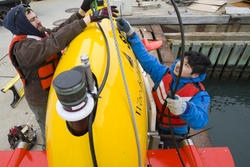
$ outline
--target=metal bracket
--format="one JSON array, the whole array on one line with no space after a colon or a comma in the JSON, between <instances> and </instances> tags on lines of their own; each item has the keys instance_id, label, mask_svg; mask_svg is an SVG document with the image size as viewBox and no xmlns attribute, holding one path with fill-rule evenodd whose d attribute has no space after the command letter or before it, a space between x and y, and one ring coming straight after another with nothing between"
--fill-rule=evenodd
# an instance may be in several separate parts
<instances>
[{"instance_id":1,"label":"metal bracket","mask_svg":"<svg viewBox=\"0 0 250 167\"><path fill-rule=\"evenodd\" d=\"M156 132L148 132L148 140L149 138L148 145L148 150L155 150L159 149L159 147L163 148L164 146L163 142L160 141L160 137L158 131L154 131Z\"/></svg>"}]
</instances>

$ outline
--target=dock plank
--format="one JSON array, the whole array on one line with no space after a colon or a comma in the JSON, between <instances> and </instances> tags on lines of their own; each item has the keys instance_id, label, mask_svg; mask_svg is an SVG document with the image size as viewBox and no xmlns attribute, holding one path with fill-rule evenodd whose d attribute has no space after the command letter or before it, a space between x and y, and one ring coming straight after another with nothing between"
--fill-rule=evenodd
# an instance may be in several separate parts
<instances>
[{"instance_id":1,"label":"dock plank","mask_svg":"<svg viewBox=\"0 0 250 167\"><path fill-rule=\"evenodd\" d=\"M158 53L159 57L161 63L168 66L169 67L173 66L172 65L175 61L174 55L173 54L171 50L167 40L164 34L160 25L151 25L152 30L154 38L157 40L161 40L163 42L162 46L158 49Z\"/></svg>"},{"instance_id":2,"label":"dock plank","mask_svg":"<svg viewBox=\"0 0 250 167\"><path fill-rule=\"evenodd\" d=\"M149 25L149 24L153 25L155 24L170 25L174 24L178 25L179 23L176 15L161 16L157 15L158 16L150 15L144 15L142 16L124 16L125 19L132 25ZM181 15L183 24L188 24L186 25L195 24L228 24L228 23L230 20L230 15L211 15L208 14L204 15Z\"/></svg>"},{"instance_id":3,"label":"dock plank","mask_svg":"<svg viewBox=\"0 0 250 167\"><path fill-rule=\"evenodd\" d=\"M197 148L212 147L213 147L213 145L210 138L209 134L205 131L191 138L193 141ZM204 128L200 130L196 130L190 129L190 134L188 135L191 135L203 130L204 130Z\"/></svg>"},{"instance_id":4,"label":"dock plank","mask_svg":"<svg viewBox=\"0 0 250 167\"><path fill-rule=\"evenodd\" d=\"M239 14L241 15L235 14L231 14L231 19L229 20L229 24L242 24L247 25L245 24L250 24L249 14Z\"/></svg>"},{"instance_id":5,"label":"dock plank","mask_svg":"<svg viewBox=\"0 0 250 167\"><path fill-rule=\"evenodd\" d=\"M238 41L239 39L242 41L247 41L250 39L250 35L249 32L185 32L185 40L188 41ZM174 32L176 33L164 33L164 35L170 39L177 40L179 40L181 37L181 33L177 32L178 33Z\"/></svg>"},{"instance_id":6,"label":"dock plank","mask_svg":"<svg viewBox=\"0 0 250 167\"><path fill-rule=\"evenodd\" d=\"M237 32L235 33L242 32L248 32L249 30L249 25L239 24L234 25L224 24L218 24L214 25L206 24L199 25L195 24L197 25L185 25L184 27L185 37L186 39L186 35L192 33L207 33L211 34L216 33L228 33ZM172 25L166 24L168 25L161 25L162 28L164 33L179 33L180 31L180 26L178 25Z\"/></svg>"}]
</instances>

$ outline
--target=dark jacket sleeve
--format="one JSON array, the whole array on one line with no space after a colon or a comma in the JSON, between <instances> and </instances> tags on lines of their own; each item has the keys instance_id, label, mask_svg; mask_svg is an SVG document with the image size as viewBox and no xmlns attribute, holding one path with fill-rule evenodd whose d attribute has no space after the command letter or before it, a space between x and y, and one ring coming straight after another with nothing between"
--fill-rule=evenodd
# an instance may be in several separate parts
<instances>
[{"instance_id":1,"label":"dark jacket sleeve","mask_svg":"<svg viewBox=\"0 0 250 167\"><path fill-rule=\"evenodd\" d=\"M46 37L41 40L38 40L29 38L19 41L15 46L13 51L14 55L17 55L16 58L19 64L19 66L30 67L39 65L44 62L44 61L55 53L59 52L65 48L77 35L81 33L86 26L85 21L84 23L83 19L78 20L76 14L73 14L64 24L60 29L54 28L56 29L51 30L50 34L51 35Z\"/></svg>"},{"instance_id":2,"label":"dark jacket sleeve","mask_svg":"<svg viewBox=\"0 0 250 167\"><path fill-rule=\"evenodd\" d=\"M82 16L77 12L73 14L72 13L71 17L66 20L57 27L55 27L51 30L52 29L46 29L44 30L50 34L53 32L57 32L58 30L62 28L66 25L71 23L76 20L79 20L85 17ZM81 26L83 27L85 23L82 21L80 21Z\"/></svg>"},{"instance_id":3,"label":"dark jacket sleeve","mask_svg":"<svg viewBox=\"0 0 250 167\"><path fill-rule=\"evenodd\" d=\"M41 40L37 40L32 38L27 38L20 41L15 45L13 52L16 58L17 62L20 67L32 67L40 65L48 58L54 54L59 52L67 46L77 35L81 33L86 26L85 22L77 17L75 13L71 17L58 27L50 30L50 36L45 37ZM47 105L48 96L49 92L48 90L43 90L40 82L36 81L29 81L28 85L24 87L26 100L31 105L38 107L42 107ZM37 70L23 70L25 76L32 78L38 78L39 76Z\"/></svg>"}]
</instances>

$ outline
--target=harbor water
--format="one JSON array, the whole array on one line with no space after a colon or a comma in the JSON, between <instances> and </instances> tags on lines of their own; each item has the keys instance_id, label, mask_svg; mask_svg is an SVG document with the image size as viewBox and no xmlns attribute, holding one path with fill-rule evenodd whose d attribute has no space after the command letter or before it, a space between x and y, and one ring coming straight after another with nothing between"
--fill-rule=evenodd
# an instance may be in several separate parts
<instances>
[{"instance_id":1,"label":"harbor water","mask_svg":"<svg viewBox=\"0 0 250 167\"><path fill-rule=\"evenodd\" d=\"M228 147L232 154L236 167L250 167L250 127L249 123L250 115L250 79L243 79L221 78L207 78L203 83L206 89L211 97L211 102L208 115L209 117L209 122L205 128L214 127L208 131L208 135L209 134L214 147Z\"/></svg>"}]
</instances>

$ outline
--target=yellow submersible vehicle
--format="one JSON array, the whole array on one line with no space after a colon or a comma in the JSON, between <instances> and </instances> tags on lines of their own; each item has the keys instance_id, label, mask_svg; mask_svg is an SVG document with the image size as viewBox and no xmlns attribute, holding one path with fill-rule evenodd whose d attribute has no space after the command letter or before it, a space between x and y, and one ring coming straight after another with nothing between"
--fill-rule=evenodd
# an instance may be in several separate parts
<instances>
[{"instance_id":1,"label":"yellow submersible vehicle","mask_svg":"<svg viewBox=\"0 0 250 167\"><path fill-rule=\"evenodd\" d=\"M123 74L120 68L113 34L111 29L110 20L106 19L99 24L91 23L84 32L77 36L69 45L66 49L55 72L53 84L50 91L47 113L46 127L47 154L49 166L92 166L94 161L98 162L98 166L136 166L139 164L138 151L138 144L140 144L142 162L146 162L147 138L147 108L145 87L142 72L139 66L132 50L125 38L116 27L117 40L120 51L121 59L123 65ZM133 110L131 114L128 98L129 93L130 99ZM124 82L127 83L127 93ZM125 75L126 81L121 74Z\"/></svg>"}]
</instances>

